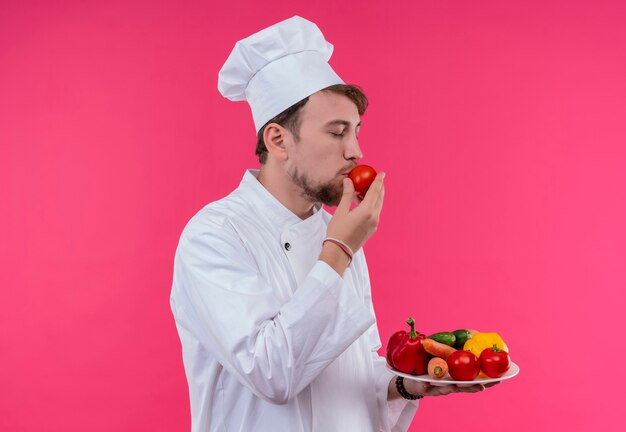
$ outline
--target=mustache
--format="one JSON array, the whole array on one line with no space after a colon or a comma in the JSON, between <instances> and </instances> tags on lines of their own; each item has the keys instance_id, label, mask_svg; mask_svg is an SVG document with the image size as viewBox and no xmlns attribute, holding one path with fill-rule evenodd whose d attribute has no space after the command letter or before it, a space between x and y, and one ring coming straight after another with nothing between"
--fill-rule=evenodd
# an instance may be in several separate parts
<instances>
[{"instance_id":1,"label":"mustache","mask_svg":"<svg viewBox=\"0 0 626 432\"><path fill-rule=\"evenodd\" d=\"M342 174L350 171L355 168L358 164L353 162L349 165L343 168L339 171L339 174Z\"/></svg>"}]
</instances>

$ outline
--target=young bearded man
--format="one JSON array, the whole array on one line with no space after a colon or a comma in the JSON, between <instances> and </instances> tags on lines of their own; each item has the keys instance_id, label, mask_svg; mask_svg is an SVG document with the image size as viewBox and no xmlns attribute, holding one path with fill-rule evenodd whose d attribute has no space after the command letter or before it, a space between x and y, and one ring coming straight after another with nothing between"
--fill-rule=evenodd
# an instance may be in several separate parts
<instances>
[{"instance_id":1,"label":"young bearded man","mask_svg":"<svg viewBox=\"0 0 626 432\"><path fill-rule=\"evenodd\" d=\"M245 100L250 104L257 132L260 170L247 170L238 188L226 197L203 208L186 226L177 249L171 303L183 348L183 356L190 394L193 431L406 431L417 408L417 398L460 391L481 391L483 386L460 388L454 386L432 387L414 380L397 381L377 352L381 345L373 309L368 271L362 247L377 229L384 200L384 173L379 173L363 200L359 200L347 175L363 156L357 139L368 100L359 88L345 84L327 63L333 49L313 23L296 16L239 41L220 72L218 88L230 100ZM337 206L332 217L321 205Z\"/></svg>"}]
</instances>

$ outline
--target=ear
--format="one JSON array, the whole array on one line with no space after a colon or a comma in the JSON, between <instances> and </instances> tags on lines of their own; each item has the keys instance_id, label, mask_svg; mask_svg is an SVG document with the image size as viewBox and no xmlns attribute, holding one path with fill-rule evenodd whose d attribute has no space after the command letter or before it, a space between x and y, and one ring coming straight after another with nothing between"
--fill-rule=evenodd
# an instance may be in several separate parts
<instances>
[{"instance_id":1,"label":"ear","mask_svg":"<svg viewBox=\"0 0 626 432\"><path fill-rule=\"evenodd\" d=\"M264 142L269 154L277 160L284 161L288 158L286 142L288 140L289 132L283 127L276 123L270 123L265 127L263 135Z\"/></svg>"}]
</instances>

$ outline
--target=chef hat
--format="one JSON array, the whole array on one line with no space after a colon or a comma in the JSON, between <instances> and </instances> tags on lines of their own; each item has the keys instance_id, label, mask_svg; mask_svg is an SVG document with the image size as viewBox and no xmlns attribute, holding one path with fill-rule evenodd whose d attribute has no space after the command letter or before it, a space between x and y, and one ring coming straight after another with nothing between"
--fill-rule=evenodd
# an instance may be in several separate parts
<instances>
[{"instance_id":1,"label":"chef hat","mask_svg":"<svg viewBox=\"0 0 626 432\"><path fill-rule=\"evenodd\" d=\"M334 47L327 42L317 25L297 15L260 31L244 39L238 41L219 73L218 88L223 96L233 101L246 100L250 105L257 132L270 120L291 106L314 93L331 85L344 83L328 64Z\"/></svg>"}]
</instances>

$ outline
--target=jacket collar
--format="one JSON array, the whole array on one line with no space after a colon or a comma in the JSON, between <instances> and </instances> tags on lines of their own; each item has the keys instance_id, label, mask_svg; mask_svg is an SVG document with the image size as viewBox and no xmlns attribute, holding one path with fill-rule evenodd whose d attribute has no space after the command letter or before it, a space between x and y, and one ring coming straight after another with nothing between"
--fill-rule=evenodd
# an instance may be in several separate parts
<instances>
[{"instance_id":1,"label":"jacket collar","mask_svg":"<svg viewBox=\"0 0 626 432\"><path fill-rule=\"evenodd\" d=\"M239 187L245 195L255 206L265 210L271 215L275 223L279 227L290 227L294 225L301 224L305 226L312 224L322 217L322 206L320 202L313 207L313 215L308 218L303 220L287 208L266 189L258 180L259 170L250 169L245 172Z\"/></svg>"}]
</instances>

